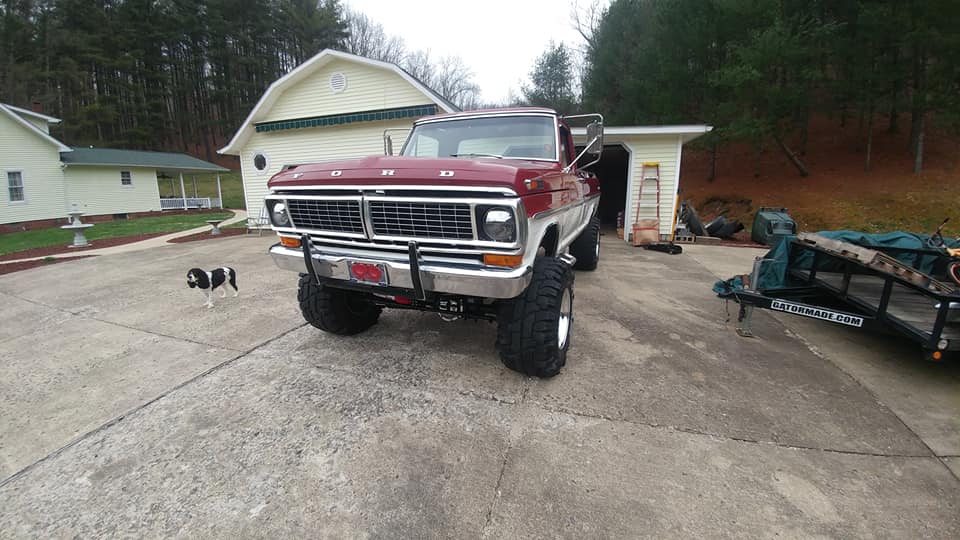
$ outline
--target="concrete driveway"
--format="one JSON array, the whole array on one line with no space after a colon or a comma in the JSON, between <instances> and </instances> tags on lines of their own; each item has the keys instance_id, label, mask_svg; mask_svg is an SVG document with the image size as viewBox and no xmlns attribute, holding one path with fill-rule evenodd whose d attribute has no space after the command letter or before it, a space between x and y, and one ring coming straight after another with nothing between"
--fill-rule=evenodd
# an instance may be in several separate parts
<instances>
[{"instance_id":1,"label":"concrete driveway","mask_svg":"<svg viewBox=\"0 0 960 540\"><path fill-rule=\"evenodd\" d=\"M574 336L569 365L559 377L545 381L526 378L502 368L493 348L494 326L485 323L440 321L435 315L387 311L375 329L354 338L331 337L304 325L295 304L296 276L275 269L264 252L272 238L232 238L80 260L0 277L0 537L445 537L486 538L764 537L960 537L960 462L958 368L919 363L903 343L854 335L813 323L796 326L760 312L754 317L757 340L736 338L723 303L709 291L715 276L749 269L750 252L690 250L680 257L634 249L605 237L600 270L577 275ZM218 300L211 311L184 281L188 268L228 264L238 269L241 297Z\"/></svg>"}]
</instances>

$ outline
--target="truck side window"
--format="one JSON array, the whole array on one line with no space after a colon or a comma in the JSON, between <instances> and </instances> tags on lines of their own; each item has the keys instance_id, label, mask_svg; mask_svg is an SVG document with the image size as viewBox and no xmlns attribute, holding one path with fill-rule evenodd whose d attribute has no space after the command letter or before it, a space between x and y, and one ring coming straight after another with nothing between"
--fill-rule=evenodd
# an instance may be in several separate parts
<instances>
[{"instance_id":1,"label":"truck side window","mask_svg":"<svg viewBox=\"0 0 960 540\"><path fill-rule=\"evenodd\" d=\"M560 142L560 161L562 166L565 167L570 164L569 139L569 132L567 128L561 126L559 134Z\"/></svg>"}]
</instances>

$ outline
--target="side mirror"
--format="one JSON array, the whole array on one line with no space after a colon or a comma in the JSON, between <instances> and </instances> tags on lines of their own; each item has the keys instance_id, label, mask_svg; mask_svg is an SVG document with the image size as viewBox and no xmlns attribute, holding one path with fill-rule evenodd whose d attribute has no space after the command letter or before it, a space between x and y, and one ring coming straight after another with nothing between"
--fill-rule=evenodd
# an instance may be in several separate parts
<instances>
[{"instance_id":1,"label":"side mirror","mask_svg":"<svg viewBox=\"0 0 960 540\"><path fill-rule=\"evenodd\" d=\"M595 156L602 154L603 148L603 124L595 120L586 126L586 137L589 144L585 151L588 153Z\"/></svg>"},{"instance_id":2,"label":"side mirror","mask_svg":"<svg viewBox=\"0 0 960 540\"><path fill-rule=\"evenodd\" d=\"M564 168L564 172L569 172L585 155L590 154L593 160L588 163L579 165L582 168L588 167L600 161L603 151L604 146L603 139L603 117L599 114L586 114L564 117L564 120L569 121L575 119L592 118L593 120L586 127L586 145L571 163Z\"/></svg>"},{"instance_id":3,"label":"side mirror","mask_svg":"<svg viewBox=\"0 0 960 540\"><path fill-rule=\"evenodd\" d=\"M388 134L384 133L384 151L385 155L389 156L393 156L393 148L392 137Z\"/></svg>"}]
</instances>

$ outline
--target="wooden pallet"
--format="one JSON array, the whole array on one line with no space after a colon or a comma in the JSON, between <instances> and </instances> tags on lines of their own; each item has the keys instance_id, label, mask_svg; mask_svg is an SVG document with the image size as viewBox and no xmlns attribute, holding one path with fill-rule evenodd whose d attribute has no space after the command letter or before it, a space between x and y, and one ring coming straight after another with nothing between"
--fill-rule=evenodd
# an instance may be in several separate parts
<instances>
[{"instance_id":1,"label":"wooden pallet","mask_svg":"<svg viewBox=\"0 0 960 540\"><path fill-rule=\"evenodd\" d=\"M798 233L797 240L806 244L815 246L829 253L861 264L879 272L899 277L921 287L944 294L954 293L956 289L949 284L941 282L917 270L882 252L847 242L828 238L812 233Z\"/></svg>"}]
</instances>

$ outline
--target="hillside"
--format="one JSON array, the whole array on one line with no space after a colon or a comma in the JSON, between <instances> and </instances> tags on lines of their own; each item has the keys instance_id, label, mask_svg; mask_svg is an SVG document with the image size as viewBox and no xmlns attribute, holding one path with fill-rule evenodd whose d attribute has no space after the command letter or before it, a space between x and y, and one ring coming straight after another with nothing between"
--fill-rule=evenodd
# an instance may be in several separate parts
<instances>
[{"instance_id":1,"label":"hillside","mask_svg":"<svg viewBox=\"0 0 960 540\"><path fill-rule=\"evenodd\" d=\"M721 213L744 222L748 229L757 209L762 206L783 206L788 208L801 230L853 229L872 233L899 230L928 233L945 217L952 216L957 223L946 230L954 235L960 235L960 206L956 205L960 191L960 142L934 132L927 133L923 172L917 176L912 173L912 156L908 153L909 119L905 117L900 121L900 133L888 133L886 121L877 126L874 132L871 171L864 171L865 152L856 122L851 122L842 130L836 120L818 119L811 124L808 150L802 158L810 170L811 175L803 179L776 146L767 146L760 161L759 176L755 176L755 151L743 145L731 145L718 151L716 179L712 182L706 182L710 153L694 145L685 148L681 172L681 200L692 200L703 218L708 219Z\"/></svg>"}]
</instances>

